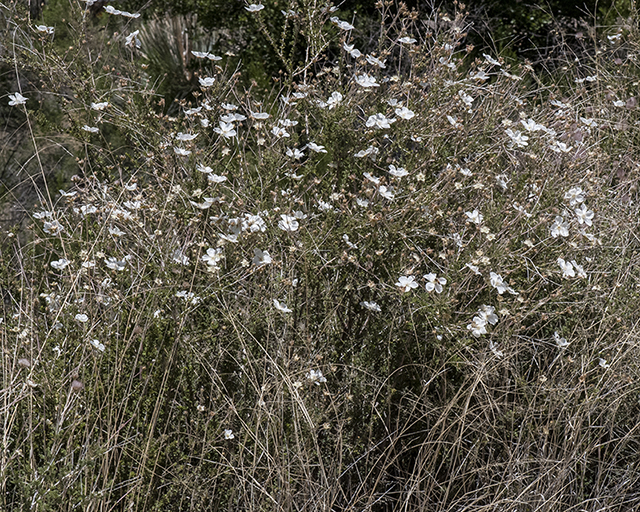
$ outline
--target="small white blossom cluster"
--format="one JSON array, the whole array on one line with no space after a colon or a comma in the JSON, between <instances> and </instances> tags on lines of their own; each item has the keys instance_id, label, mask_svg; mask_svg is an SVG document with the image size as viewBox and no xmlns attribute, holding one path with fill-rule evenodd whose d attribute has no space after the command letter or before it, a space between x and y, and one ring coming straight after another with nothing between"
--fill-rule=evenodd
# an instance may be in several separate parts
<instances>
[{"instance_id":1,"label":"small white blossom cluster","mask_svg":"<svg viewBox=\"0 0 640 512\"><path fill-rule=\"evenodd\" d=\"M495 307L487 305L482 305L479 309L476 316L473 317L471 324L467 325L467 327L475 337L479 337L484 334L488 334L487 327L489 325L496 325L498 322L498 317L495 313Z\"/></svg>"}]
</instances>

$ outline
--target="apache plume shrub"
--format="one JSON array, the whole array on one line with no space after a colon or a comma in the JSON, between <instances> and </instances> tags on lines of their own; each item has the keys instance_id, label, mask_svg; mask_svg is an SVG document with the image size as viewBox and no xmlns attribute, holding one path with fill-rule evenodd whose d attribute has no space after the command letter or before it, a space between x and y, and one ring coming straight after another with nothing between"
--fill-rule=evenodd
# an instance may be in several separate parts
<instances>
[{"instance_id":1,"label":"apache plume shrub","mask_svg":"<svg viewBox=\"0 0 640 512\"><path fill-rule=\"evenodd\" d=\"M494 54L472 58L463 15L381 10L381 23L371 40L350 14L302 1L284 12L288 28L305 37L306 61L295 62L288 34L270 34L261 4L246 5L256 30L264 30L283 60L283 72L271 92L243 85L242 73L211 48L186 47L200 89L168 110L148 69L143 18L111 6L96 18L72 2L73 12L55 27L38 24L4 6L3 57L16 77L2 107L27 130L32 156L23 168L22 187L33 186L38 202L24 231L5 229L2 239L2 507L7 510L632 510L638 503L638 194L637 33L611 28L579 62L568 62L563 74L539 75L528 64L510 65ZM72 176L51 177L56 150L74 156ZM57 34L74 40L62 48ZM46 104L58 117L42 117Z\"/></svg>"}]
</instances>

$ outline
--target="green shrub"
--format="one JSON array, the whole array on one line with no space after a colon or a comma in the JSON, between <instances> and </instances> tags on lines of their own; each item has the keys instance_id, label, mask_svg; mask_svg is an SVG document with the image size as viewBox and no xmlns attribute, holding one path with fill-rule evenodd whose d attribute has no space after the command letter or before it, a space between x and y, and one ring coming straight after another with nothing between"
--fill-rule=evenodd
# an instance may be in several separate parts
<instances>
[{"instance_id":1,"label":"green shrub","mask_svg":"<svg viewBox=\"0 0 640 512\"><path fill-rule=\"evenodd\" d=\"M565 510L628 510L637 504L638 322L636 99L638 38L631 28L605 33L596 52L557 75L539 75L528 64L508 65L496 54L474 58L466 44L465 17L381 11L381 33L356 54L354 29L327 10L304 2L295 16L309 52L299 65L294 34L270 33L260 11L247 13L272 41L284 41L282 70L273 89L243 86L242 71L206 57L174 51L189 35L163 34L160 23L116 14L86 15L81 5L68 15L72 48L61 49L3 6L20 39L3 41L18 63L16 85L24 71L38 77L38 88L10 107L30 128L34 167L44 179L31 182L39 204L28 209L29 227L1 238L3 424L2 507L8 510ZM153 77L150 45L171 51L184 95L169 108ZM58 182L48 178L43 159L52 140L68 157ZM61 117L49 126L32 107L37 93Z\"/></svg>"}]
</instances>

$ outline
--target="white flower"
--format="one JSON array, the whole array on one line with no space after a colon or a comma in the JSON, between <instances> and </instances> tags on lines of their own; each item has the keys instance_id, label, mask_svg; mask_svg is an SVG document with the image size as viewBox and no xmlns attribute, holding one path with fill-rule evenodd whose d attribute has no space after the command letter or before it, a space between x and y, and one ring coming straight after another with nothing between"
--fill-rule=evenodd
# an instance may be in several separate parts
<instances>
[{"instance_id":1,"label":"white flower","mask_svg":"<svg viewBox=\"0 0 640 512\"><path fill-rule=\"evenodd\" d=\"M524 147L528 145L528 141L529 137L524 135L522 135L520 131L515 131L508 129L504 131L518 147Z\"/></svg>"},{"instance_id":2,"label":"white flower","mask_svg":"<svg viewBox=\"0 0 640 512\"><path fill-rule=\"evenodd\" d=\"M355 78L356 83L362 87L366 88L375 87L379 87L379 84L377 83L375 78L365 73L357 76Z\"/></svg>"},{"instance_id":3,"label":"white flower","mask_svg":"<svg viewBox=\"0 0 640 512\"><path fill-rule=\"evenodd\" d=\"M389 188L384 185L381 185L378 190L379 194L383 197L388 200L393 200L395 196L393 192L393 190L390 186Z\"/></svg>"},{"instance_id":4,"label":"white flower","mask_svg":"<svg viewBox=\"0 0 640 512\"><path fill-rule=\"evenodd\" d=\"M99 340L95 339L89 341L89 343L100 352L104 352L105 350L105 345L100 342Z\"/></svg>"},{"instance_id":5,"label":"white flower","mask_svg":"<svg viewBox=\"0 0 640 512\"><path fill-rule=\"evenodd\" d=\"M289 232L293 232L297 231L299 227L299 223L297 222L296 217L282 214L280 219L283 219L278 222L278 226L281 230Z\"/></svg>"},{"instance_id":6,"label":"white flower","mask_svg":"<svg viewBox=\"0 0 640 512\"><path fill-rule=\"evenodd\" d=\"M201 87L209 87L213 86L215 81L215 77L199 77L199 82Z\"/></svg>"},{"instance_id":7,"label":"white flower","mask_svg":"<svg viewBox=\"0 0 640 512\"><path fill-rule=\"evenodd\" d=\"M180 141L189 141L194 140L197 136L197 134L184 133L180 132L176 135L176 139Z\"/></svg>"},{"instance_id":8,"label":"white flower","mask_svg":"<svg viewBox=\"0 0 640 512\"><path fill-rule=\"evenodd\" d=\"M321 370L310 370L308 374L307 375L307 379L311 380L313 382L317 385L319 385L326 382L326 378L323 375Z\"/></svg>"},{"instance_id":9,"label":"white flower","mask_svg":"<svg viewBox=\"0 0 640 512\"><path fill-rule=\"evenodd\" d=\"M560 153L560 152L565 153L569 152L573 149L571 146L567 146L565 143L555 140L549 145L549 149L550 149L555 152Z\"/></svg>"},{"instance_id":10,"label":"white flower","mask_svg":"<svg viewBox=\"0 0 640 512\"><path fill-rule=\"evenodd\" d=\"M191 152L192 151L177 147L173 147L174 151L177 155L183 156L187 156L191 154Z\"/></svg>"},{"instance_id":11,"label":"white flower","mask_svg":"<svg viewBox=\"0 0 640 512\"><path fill-rule=\"evenodd\" d=\"M272 263L272 259L267 251L263 251L259 249L254 249L254 257L252 261L255 265L260 266L266 265Z\"/></svg>"},{"instance_id":12,"label":"white flower","mask_svg":"<svg viewBox=\"0 0 640 512\"><path fill-rule=\"evenodd\" d=\"M411 119L415 117L415 113L409 109L405 107L400 107L402 108L396 108L395 111L396 115L401 118L407 120Z\"/></svg>"},{"instance_id":13,"label":"white flower","mask_svg":"<svg viewBox=\"0 0 640 512\"><path fill-rule=\"evenodd\" d=\"M243 229L250 232L266 232L266 224L260 215L245 214L245 218L242 223Z\"/></svg>"},{"instance_id":14,"label":"white flower","mask_svg":"<svg viewBox=\"0 0 640 512\"><path fill-rule=\"evenodd\" d=\"M471 107L474 100L474 98L469 95L465 92L465 91L461 90L457 93L463 102L467 107Z\"/></svg>"},{"instance_id":15,"label":"white flower","mask_svg":"<svg viewBox=\"0 0 640 512\"><path fill-rule=\"evenodd\" d=\"M362 56L362 54L358 49L354 48L354 45L349 45L345 42L343 45L344 50L348 52L351 56L353 58L358 58Z\"/></svg>"},{"instance_id":16,"label":"white flower","mask_svg":"<svg viewBox=\"0 0 640 512\"><path fill-rule=\"evenodd\" d=\"M44 25L38 25L35 27L37 31L44 33L46 33L50 35L54 33L54 27L52 27Z\"/></svg>"},{"instance_id":17,"label":"white flower","mask_svg":"<svg viewBox=\"0 0 640 512\"><path fill-rule=\"evenodd\" d=\"M364 301L360 303L360 305L369 310L375 312L381 312L381 308L380 307L376 302L370 301Z\"/></svg>"},{"instance_id":18,"label":"white flower","mask_svg":"<svg viewBox=\"0 0 640 512\"><path fill-rule=\"evenodd\" d=\"M117 236L121 236L127 233L121 231L118 227L114 226L115 227L109 227L108 230L111 235Z\"/></svg>"},{"instance_id":19,"label":"white flower","mask_svg":"<svg viewBox=\"0 0 640 512\"><path fill-rule=\"evenodd\" d=\"M201 257L202 261L206 263L208 270L218 270L218 263L224 258L223 249L221 248L208 248L205 255Z\"/></svg>"},{"instance_id":20,"label":"white flower","mask_svg":"<svg viewBox=\"0 0 640 512\"><path fill-rule=\"evenodd\" d=\"M351 242L349 236L346 234L345 233L342 237L343 241L345 242L350 249L357 249L357 245Z\"/></svg>"},{"instance_id":21,"label":"white flower","mask_svg":"<svg viewBox=\"0 0 640 512\"><path fill-rule=\"evenodd\" d=\"M504 175L497 175L495 179L497 183L502 189L506 191L508 187L507 184L509 180L507 176L503 174Z\"/></svg>"},{"instance_id":22,"label":"white flower","mask_svg":"<svg viewBox=\"0 0 640 512\"><path fill-rule=\"evenodd\" d=\"M483 56L488 63L495 66L500 66L500 63L496 60L487 54L484 54L483 52Z\"/></svg>"},{"instance_id":23,"label":"white flower","mask_svg":"<svg viewBox=\"0 0 640 512\"><path fill-rule=\"evenodd\" d=\"M227 180L227 176L222 176L215 174L208 174L207 178L209 182L218 184Z\"/></svg>"},{"instance_id":24,"label":"white flower","mask_svg":"<svg viewBox=\"0 0 640 512\"><path fill-rule=\"evenodd\" d=\"M429 273L423 277L428 281L425 287L426 291L430 292L435 290L438 294L443 292L443 286L447 283L446 279L442 277L438 278L435 273Z\"/></svg>"},{"instance_id":25,"label":"white flower","mask_svg":"<svg viewBox=\"0 0 640 512\"><path fill-rule=\"evenodd\" d=\"M492 352L495 356L499 358L503 357L504 353L502 351L498 350L495 344L490 339L489 346L489 347Z\"/></svg>"},{"instance_id":26,"label":"white flower","mask_svg":"<svg viewBox=\"0 0 640 512\"><path fill-rule=\"evenodd\" d=\"M183 298L186 302L190 302L194 306L198 304L202 301L201 297L197 296L192 292L188 292L185 290L177 292L176 292L175 296L179 298Z\"/></svg>"},{"instance_id":27,"label":"white flower","mask_svg":"<svg viewBox=\"0 0 640 512\"><path fill-rule=\"evenodd\" d=\"M366 179L377 185L381 184L380 183L380 178L374 176L367 172L364 172L363 175Z\"/></svg>"},{"instance_id":28,"label":"white flower","mask_svg":"<svg viewBox=\"0 0 640 512\"><path fill-rule=\"evenodd\" d=\"M578 220L579 224L585 224L588 226L592 226L592 220L594 217L594 212L588 209L584 203L580 207L574 210Z\"/></svg>"},{"instance_id":29,"label":"white flower","mask_svg":"<svg viewBox=\"0 0 640 512\"><path fill-rule=\"evenodd\" d=\"M91 106L91 109L100 111L105 109L109 104L108 102L104 102L96 103L92 102L90 106Z\"/></svg>"},{"instance_id":30,"label":"white flower","mask_svg":"<svg viewBox=\"0 0 640 512\"><path fill-rule=\"evenodd\" d=\"M510 288L505 284L502 277L494 272L490 272L490 283L493 287L497 289L498 293L501 295Z\"/></svg>"},{"instance_id":31,"label":"white flower","mask_svg":"<svg viewBox=\"0 0 640 512\"><path fill-rule=\"evenodd\" d=\"M471 323L467 325L467 329L471 330L473 336L478 337L483 334L487 334L486 325L487 324L486 319L480 316L474 316Z\"/></svg>"},{"instance_id":32,"label":"white flower","mask_svg":"<svg viewBox=\"0 0 640 512\"><path fill-rule=\"evenodd\" d=\"M371 55L366 55L366 59L369 64L375 65L382 69L386 68L386 63L385 65L386 59L385 61L381 61L381 60Z\"/></svg>"},{"instance_id":33,"label":"white flower","mask_svg":"<svg viewBox=\"0 0 640 512\"><path fill-rule=\"evenodd\" d=\"M580 278L585 278L588 276L587 275L582 265L577 264L575 260L572 260L571 263L575 269L577 277Z\"/></svg>"},{"instance_id":34,"label":"white flower","mask_svg":"<svg viewBox=\"0 0 640 512\"><path fill-rule=\"evenodd\" d=\"M522 79L522 77L505 72L507 71L501 70L501 74L512 80L517 81L523 80Z\"/></svg>"},{"instance_id":35,"label":"white flower","mask_svg":"<svg viewBox=\"0 0 640 512\"><path fill-rule=\"evenodd\" d=\"M469 268L472 272L477 275L481 275L481 272L479 271L479 267L470 263L467 263L465 266Z\"/></svg>"},{"instance_id":36,"label":"white flower","mask_svg":"<svg viewBox=\"0 0 640 512\"><path fill-rule=\"evenodd\" d=\"M230 138L234 137L237 133L233 124L220 121L219 123L219 127L214 128L214 131L219 134L226 138Z\"/></svg>"},{"instance_id":37,"label":"white flower","mask_svg":"<svg viewBox=\"0 0 640 512\"><path fill-rule=\"evenodd\" d=\"M416 43L416 39L406 36L399 39L398 42L405 44L411 44Z\"/></svg>"},{"instance_id":38,"label":"white flower","mask_svg":"<svg viewBox=\"0 0 640 512\"><path fill-rule=\"evenodd\" d=\"M45 221L43 229L47 234L55 235L58 234L64 230L64 227L56 220L52 220L54 221Z\"/></svg>"},{"instance_id":39,"label":"white flower","mask_svg":"<svg viewBox=\"0 0 640 512\"><path fill-rule=\"evenodd\" d=\"M285 105L292 106L296 105L297 103L295 100L295 94L290 95L292 96L287 95L283 96L280 98L281 100Z\"/></svg>"},{"instance_id":40,"label":"white flower","mask_svg":"<svg viewBox=\"0 0 640 512\"><path fill-rule=\"evenodd\" d=\"M84 323L88 322L89 319L87 315L85 314L76 314L75 316L75 320L79 322Z\"/></svg>"},{"instance_id":41,"label":"white flower","mask_svg":"<svg viewBox=\"0 0 640 512\"><path fill-rule=\"evenodd\" d=\"M485 81L491 77L482 69L474 73L470 74L470 78L476 80L481 81Z\"/></svg>"},{"instance_id":42,"label":"white flower","mask_svg":"<svg viewBox=\"0 0 640 512\"><path fill-rule=\"evenodd\" d=\"M290 134L283 128L276 126L274 126L271 131L272 134L278 137L290 137Z\"/></svg>"},{"instance_id":43,"label":"white flower","mask_svg":"<svg viewBox=\"0 0 640 512\"><path fill-rule=\"evenodd\" d=\"M222 57L217 56L208 52L202 52L194 51L192 50L191 52L195 57L203 59L206 58L213 61L217 61L222 60Z\"/></svg>"},{"instance_id":44,"label":"white flower","mask_svg":"<svg viewBox=\"0 0 640 512\"><path fill-rule=\"evenodd\" d=\"M250 111L250 116L257 120L264 120L269 118L270 116L270 114L265 112L254 112Z\"/></svg>"},{"instance_id":45,"label":"white flower","mask_svg":"<svg viewBox=\"0 0 640 512\"><path fill-rule=\"evenodd\" d=\"M340 92L334 91L328 99L326 103L330 111L332 109L340 103L343 99L343 95Z\"/></svg>"},{"instance_id":46,"label":"white flower","mask_svg":"<svg viewBox=\"0 0 640 512\"><path fill-rule=\"evenodd\" d=\"M225 440L231 440L235 437L231 429L225 429L224 432L224 436Z\"/></svg>"},{"instance_id":47,"label":"white flower","mask_svg":"<svg viewBox=\"0 0 640 512\"><path fill-rule=\"evenodd\" d=\"M304 157L304 153L296 148L292 149L287 149L286 154L288 156L297 160L302 159L300 158Z\"/></svg>"},{"instance_id":48,"label":"white flower","mask_svg":"<svg viewBox=\"0 0 640 512\"><path fill-rule=\"evenodd\" d=\"M264 9L264 5L263 5L260 3L256 4L251 4L247 6L245 6L245 9L250 12L257 12L263 9Z\"/></svg>"},{"instance_id":49,"label":"white flower","mask_svg":"<svg viewBox=\"0 0 640 512\"><path fill-rule=\"evenodd\" d=\"M55 261L53 261L49 264L55 269L58 270L62 270L67 267L70 263L70 261L64 258Z\"/></svg>"},{"instance_id":50,"label":"white flower","mask_svg":"<svg viewBox=\"0 0 640 512\"><path fill-rule=\"evenodd\" d=\"M458 123L456 116L454 116L446 115L447 119L452 126L456 128L461 127L462 125L459 121Z\"/></svg>"},{"instance_id":51,"label":"white flower","mask_svg":"<svg viewBox=\"0 0 640 512\"><path fill-rule=\"evenodd\" d=\"M398 280L395 285L401 288L403 292L407 292L414 288L418 288L418 284L413 276L400 276Z\"/></svg>"},{"instance_id":52,"label":"white flower","mask_svg":"<svg viewBox=\"0 0 640 512\"><path fill-rule=\"evenodd\" d=\"M537 123L533 120L529 118L528 120L522 120L520 121L523 126L527 131L532 132L540 131L545 129L546 128L542 125Z\"/></svg>"},{"instance_id":53,"label":"white flower","mask_svg":"<svg viewBox=\"0 0 640 512\"><path fill-rule=\"evenodd\" d=\"M104 260L106 265L109 269L120 271L124 270L125 266L126 266L126 260L118 260L117 258L113 257L109 257Z\"/></svg>"},{"instance_id":54,"label":"white flower","mask_svg":"<svg viewBox=\"0 0 640 512\"><path fill-rule=\"evenodd\" d=\"M327 153L327 151L323 145L318 145L313 142L310 142L305 146L315 152L323 153Z\"/></svg>"},{"instance_id":55,"label":"white flower","mask_svg":"<svg viewBox=\"0 0 640 512\"><path fill-rule=\"evenodd\" d=\"M189 257L183 253L184 252L180 249L175 249L173 252L172 256L172 260L177 263L180 264L185 265L189 265L190 261Z\"/></svg>"},{"instance_id":56,"label":"white flower","mask_svg":"<svg viewBox=\"0 0 640 512\"><path fill-rule=\"evenodd\" d=\"M278 123L285 127L289 127L296 126L298 123L298 121L293 120L286 118L284 119L282 119L278 120Z\"/></svg>"},{"instance_id":57,"label":"white flower","mask_svg":"<svg viewBox=\"0 0 640 512\"><path fill-rule=\"evenodd\" d=\"M273 302L276 309L284 313L290 313L294 311L289 308L285 305L286 304L280 302L276 299L273 299Z\"/></svg>"},{"instance_id":58,"label":"white flower","mask_svg":"<svg viewBox=\"0 0 640 512\"><path fill-rule=\"evenodd\" d=\"M598 365L603 368L606 369L610 367L610 365L606 360L602 358L598 358Z\"/></svg>"},{"instance_id":59,"label":"white flower","mask_svg":"<svg viewBox=\"0 0 640 512\"><path fill-rule=\"evenodd\" d=\"M569 344L565 338L561 337L557 331L555 331L554 334L554 339L558 348L563 349L565 349Z\"/></svg>"},{"instance_id":60,"label":"white flower","mask_svg":"<svg viewBox=\"0 0 640 512\"><path fill-rule=\"evenodd\" d=\"M124 204L124 206L130 209L136 210L141 208L143 202L139 201L126 201L122 204ZM89 213L95 213L95 211L93 211Z\"/></svg>"},{"instance_id":61,"label":"white flower","mask_svg":"<svg viewBox=\"0 0 640 512\"><path fill-rule=\"evenodd\" d=\"M202 165L203 164L198 164L196 167L196 169L200 172L207 174L213 173L213 169L211 167Z\"/></svg>"},{"instance_id":62,"label":"white flower","mask_svg":"<svg viewBox=\"0 0 640 512\"><path fill-rule=\"evenodd\" d=\"M19 105L23 105L27 102L27 98L23 96L18 92L9 95L10 100L8 104L11 106Z\"/></svg>"},{"instance_id":63,"label":"white flower","mask_svg":"<svg viewBox=\"0 0 640 512\"><path fill-rule=\"evenodd\" d=\"M98 212L98 208L94 205L90 204L86 204L81 206L80 210L83 216L89 215ZM117 209L113 211L112 216L117 217L120 213L125 219L130 219L130 212L125 212L127 211ZM125 205L126 207L126 202Z\"/></svg>"},{"instance_id":64,"label":"white flower","mask_svg":"<svg viewBox=\"0 0 640 512\"><path fill-rule=\"evenodd\" d=\"M93 133L99 133L99 128L95 127L91 127L85 124L81 129L88 132Z\"/></svg>"},{"instance_id":65,"label":"white flower","mask_svg":"<svg viewBox=\"0 0 640 512\"><path fill-rule=\"evenodd\" d=\"M375 160L376 155L379 153L379 149L373 146L369 146L366 150L362 150L355 154L354 156L357 158L362 158L366 156L368 156L373 160Z\"/></svg>"},{"instance_id":66,"label":"white flower","mask_svg":"<svg viewBox=\"0 0 640 512\"><path fill-rule=\"evenodd\" d=\"M141 43L137 36L139 35L139 30L136 30L128 35L125 39L125 46L127 46L133 48L139 48L141 47Z\"/></svg>"},{"instance_id":67,"label":"white flower","mask_svg":"<svg viewBox=\"0 0 640 512\"><path fill-rule=\"evenodd\" d=\"M569 105L557 100L551 100L550 103L552 105L562 109L566 109L569 108Z\"/></svg>"},{"instance_id":68,"label":"white flower","mask_svg":"<svg viewBox=\"0 0 640 512\"><path fill-rule=\"evenodd\" d=\"M354 26L345 21L340 20L336 17L331 17L330 20L331 21L337 25L341 30L348 31L353 30Z\"/></svg>"},{"instance_id":69,"label":"white flower","mask_svg":"<svg viewBox=\"0 0 640 512\"><path fill-rule=\"evenodd\" d=\"M559 236L566 237L569 235L568 227L568 223L564 220L562 216L556 216L554 222L550 227L551 235L555 238Z\"/></svg>"},{"instance_id":70,"label":"white flower","mask_svg":"<svg viewBox=\"0 0 640 512\"><path fill-rule=\"evenodd\" d=\"M617 107L624 107L626 103L620 100L617 100L613 102L613 105Z\"/></svg>"},{"instance_id":71,"label":"white flower","mask_svg":"<svg viewBox=\"0 0 640 512\"><path fill-rule=\"evenodd\" d=\"M564 194L564 199L569 201L570 206L575 206L578 204L583 202L585 198L583 190L579 187L574 187Z\"/></svg>"},{"instance_id":72,"label":"white flower","mask_svg":"<svg viewBox=\"0 0 640 512\"><path fill-rule=\"evenodd\" d=\"M483 219L483 215L476 209L474 209L473 212L465 212L465 214L471 222L476 223L474 224L479 225L482 223Z\"/></svg>"},{"instance_id":73,"label":"white flower","mask_svg":"<svg viewBox=\"0 0 640 512\"><path fill-rule=\"evenodd\" d=\"M495 307L487 305L482 305L478 311L479 316L492 325L496 325L498 321L498 317L495 313Z\"/></svg>"},{"instance_id":74,"label":"white flower","mask_svg":"<svg viewBox=\"0 0 640 512\"><path fill-rule=\"evenodd\" d=\"M370 116L366 122L366 127L376 127L380 129L384 129L389 128L391 123L395 122L395 119L390 119L386 118L384 114L378 112L377 114Z\"/></svg>"},{"instance_id":75,"label":"white flower","mask_svg":"<svg viewBox=\"0 0 640 512\"><path fill-rule=\"evenodd\" d=\"M450 62L450 57L444 58L446 57L440 57L439 62L441 64L444 66L454 70L457 68L455 62Z\"/></svg>"},{"instance_id":76,"label":"white flower","mask_svg":"<svg viewBox=\"0 0 640 512\"><path fill-rule=\"evenodd\" d=\"M395 177L400 178L408 175L410 173L401 167L396 168L392 163L390 166L389 164L389 174L390 174Z\"/></svg>"},{"instance_id":77,"label":"white flower","mask_svg":"<svg viewBox=\"0 0 640 512\"><path fill-rule=\"evenodd\" d=\"M110 14L115 15L120 15L126 17L133 18L137 18L141 15L138 13L133 14L125 11L120 11L109 5L110 6L104 6L105 11Z\"/></svg>"},{"instance_id":78,"label":"white flower","mask_svg":"<svg viewBox=\"0 0 640 512\"><path fill-rule=\"evenodd\" d=\"M566 262L563 258L558 258L557 262L559 266L560 266L563 273L563 278L575 277L575 272L573 266L570 262Z\"/></svg>"},{"instance_id":79,"label":"white flower","mask_svg":"<svg viewBox=\"0 0 640 512\"><path fill-rule=\"evenodd\" d=\"M198 203L191 200L189 202L198 209L205 210L209 208L214 204L215 200L214 198L204 198L204 200L202 203Z\"/></svg>"}]
</instances>

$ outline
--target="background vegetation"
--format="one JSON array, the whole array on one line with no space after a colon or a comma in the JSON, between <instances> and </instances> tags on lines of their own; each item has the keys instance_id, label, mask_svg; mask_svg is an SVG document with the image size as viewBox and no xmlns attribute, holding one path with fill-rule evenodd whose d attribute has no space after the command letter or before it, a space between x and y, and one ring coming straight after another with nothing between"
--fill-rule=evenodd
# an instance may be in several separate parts
<instances>
[{"instance_id":1,"label":"background vegetation","mask_svg":"<svg viewBox=\"0 0 640 512\"><path fill-rule=\"evenodd\" d=\"M0 508L8 510L227 510L626 511L640 504L638 346L638 175L640 162L637 103L639 38L635 7L615 5L594 22L549 18L549 60L530 62L491 32L472 31L475 13L458 4L433 8L382 3L362 16L342 6L309 1L239 7L224 26L204 11L158 17L134 4L92 5L50 0L35 20L24 3L2 4L2 201L6 218L0 239L0 342L2 346Z\"/></svg>"}]
</instances>

